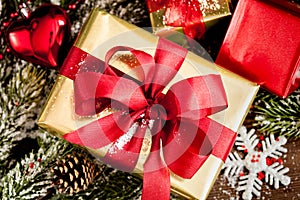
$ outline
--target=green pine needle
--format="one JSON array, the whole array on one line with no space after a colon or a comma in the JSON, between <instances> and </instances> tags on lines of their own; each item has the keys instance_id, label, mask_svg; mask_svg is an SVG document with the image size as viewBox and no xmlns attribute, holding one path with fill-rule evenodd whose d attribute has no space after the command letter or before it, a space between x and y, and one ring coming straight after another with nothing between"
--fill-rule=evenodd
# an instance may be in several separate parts
<instances>
[{"instance_id":1,"label":"green pine needle","mask_svg":"<svg viewBox=\"0 0 300 200\"><path fill-rule=\"evenodd\" d=\"M300 89L298 89L288 97L286 99L282 99L274 95L272 95L266 92L261 92L257 97L255 101L254 107L254 111L256 115L255 119L256 121L255 125L261 131L267 134L273 133L276 134L283 135L289 138L293 138L295 139L300 138Z\"/></svg>"},{"instance_id":2,"label":"green pine needle","mask_svg":"<svg viewBox=\"0 0 300 200\"><path fill-rule=\"evenodd\" d=\"M105 199L109 200L118 199L122 200L133 199L138 199L141 194L141 185L142 181L139 177L131 175L131 174L112 169L104 165L101 165L101 174L86 190L76 193L72 195L62 194L56 194L50 199L54 200L65 199L63 200L80 199L100 199L98 200Z\"/></svg>"},{"instance_id":3,"label":"green pine needle","mask_svg":"<svg viewBox=\"0 0 300 200\"><path fill-rule=\"evenodd\" d=\"M10 151L15 145L19 141L28 136L26 133L30 130L30 137L34 137L35 133L34 128L36 126L35 121L38 114L38 108L42 102L43 97L42 93L45 85L45 72L36 68L31 65L26 66L22 65L19 71L16 70L16 72L9 75L0 76L0 119L1 117L0 126L0 174L2 174L4 169L6 170L9 159L7 159L10 155Z\"/></svg>"},{"instance_id":4,"label":"green pine needle","mask_svg":"<svg viewBox=\"0 0 300 200\"><path fill-rule=\"evenodd\" d=\"M48 194L49 189L53 187L52 182L52 175L49 170L52 166L54 161L64 155L69 151L76 148L67 143L57 138L46 133L41 132L39 140L40 140L40 147L37 153L31 153L15 165L15 167L8 172L0 181L1 183L0 188L2 188L0 191L0 196L2 200L11 199L37 199L38 197L45 196Z\"/></svg>"}]
</instances>

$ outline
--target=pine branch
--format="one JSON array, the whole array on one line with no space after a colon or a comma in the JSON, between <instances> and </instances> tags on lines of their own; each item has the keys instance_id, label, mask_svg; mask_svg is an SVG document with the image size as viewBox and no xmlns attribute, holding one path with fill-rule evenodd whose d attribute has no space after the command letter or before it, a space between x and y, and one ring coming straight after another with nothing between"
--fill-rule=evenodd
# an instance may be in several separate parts
<instances>
[{"instance_id":1,"label":"pine branch","mask_svg":"<svg viewBox=\"0 0 300 200\"><path fill-rule=\"evenodd\" d=\"M85 152L75 146L48 134L44 133L38 137L40 148L37 153L31 153L19 162L16 165L12 170L8 171L0 181L3 185L0 184L0 196L3 199L44 199L65 199L93 199L97 198L102 199L134 199L140 197L141 185L141 179L133 175L115 170L104 165L100 166L101 170L101 174L87 189L75 194L59 193L56 189L54 182L55 178L53 174L49 173L55 165L55 161L62 159L65 155L75 151L77 152L84 153L86 157L89 157L88 152Z\"/></svg>"},{"instance_id":2,"label":"pine branch","mask_svg":"<svg viewBox=\"0 0 300 200\"><path fill-rule=\"evenodd\" d=\"M2 6L1 15L1 19L5 19L6 16L8 20L8 18L10 13L12 12L16 12L18 8L18 2L15 0L5 0L1 1Z\"/></svg>"},{"instance_id":3,"label":"pine branch","mask_svg":"<svg viewBox=\"0 0 300 200\"><path fill-rule=\"evenodd\" d=\"M74 148L68 143L46 133L41 133L40 143L40 147L37 153L31 153L19 162L17 163L15 167L8 172L1 180L1 186L2 190L0 191L1 199L35 199L38 197L47 195L48 189L52 187L52 179L49 173L49 168L53 162L58 158Z\"/></svg>"},{"instance_id":4,"label":"pine branch","mask_svg":"<svg viewBox=\"0 0 300 200\"><path fill-rule=\"evenodd\" d=\"M98 179L94 180L94 183L89 186L88 189L72 195L58 193L50 199L54 200L63 199L67 200L76 199L105 199L109 200L116 199L124 200L131 199L138 199L140 195L141 191L141 178L131 175L130 174L109 168L103 165L101 171L101 175Z\"/></svg>"},{"instance_id":5,"label":"pine branch","mask_svg":"<svg viewBox=\"0 0 300 200\"><path fill-rule=\"evenodd\" d=\"M130 1L122 0L117 1L113 0L107 0L106 2L101 4L101 9L108 11L109 13L117 16L125 20L130 23L134 24L138 26L146 27L150 27L149 15L146 6L145 1L133 0Z\"/></svg>"},{"instance_id":6,"label":"pine branch","mask_svg":"<svg viewBox=\"0 0 300 200\"><path fill-rule=\"evenodd\" d=\"M24 138L29 136L28 132L30 132L30 136L34 138L36 126L35 121L39 112L40 104L42 102L45 83L45 72L37 69L31 65L26 66L25 64L17 67L17 63L15 67L21 69L15 73L9 75L6 73L1 74L0 81L0 119L1 117L0 126L0 174L3 174L2 170L6 169L8 161L8 157L10 154L10 150L14 147L16 142L21 140Z\"/></svg>"},{"instance_id":7,"label":"pine branch","mask_svg":"<svg viewBox=\"0 0 300 200\"><path fill-rule=\"evenodd\" d=\"M300 138L300 89L298 89L288 97L285 99L281 99L277 97L266 92L261 92L257 97L255 101L254 107L254 111L256 115L255 119L257 123L253 124L261 131L269 135L270 133L282 135L289 137Z\"/></svg>"}]
</instances>

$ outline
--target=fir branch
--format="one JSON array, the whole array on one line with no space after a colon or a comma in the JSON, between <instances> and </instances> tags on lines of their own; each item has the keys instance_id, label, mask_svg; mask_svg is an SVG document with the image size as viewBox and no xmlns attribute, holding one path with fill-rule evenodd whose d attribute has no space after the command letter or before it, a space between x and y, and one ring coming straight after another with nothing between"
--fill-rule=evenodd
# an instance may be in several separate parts
<instances>
[{"instance_id":1,"label":"fir branch","mask_svg":"<svg viewBox=\"0 0 300 200\"><path fill-rule=\"evenodd\" d=\"M19 141L28 136L34 137L35 120L37 117L43 97L43 88L45 85L45 72L37 69L31 65L26 66L27 63L23 62L22 66L13 66L20 69L17 72L12 74L2 73L0 79L0 119L1 117L0 126L0 174L2 174L2 170L6 169L8 161L8 157L10 154L10 150L14 147L16 142ZM30 134L26 133L30 131Z\"/></svg>"},{"instance_id":2,"label":"fir branch","mask_svg":"<svg viewBox=\"0 0 300 200\"><path fill-rule=\"evenodd\" d=\"M49 170L53 161L54 161L74 148L76 148L66 142L62 140L50 135L46 133L41 133L40 143L40 147L37 153L31 153L19 162L17 163L15 167L8 172L1 180L1 185L2 190L0 192L1 199L35 199L38 197L44 196L48 193L48 189L52 188L52 178Z\"/></svg>"},{"instance_id":3,"label":"fir branch","mask_svg":"<svg viewBox=\"0 0 300 200\"><path fill-rule=\"evenodd\" d=\"M3 0L3 1L1 0L2 7L1 12L1 19L4 19L5 17L9 18L9 14L13 12L16 12L18 8L18 2L15 0Z\"/></svg>"},{"instance_id":4,"label":"fir branch","mask_svg":"<svg viewBox=\"0 0 300 200\"><path fill-rule=\"evenodd\" d=\"M75 194L59 193L56 189L53 183L54 177L50 169L55 166L55 161L60 160L66 155L75 151L83 154L87 157L91 157L87 152L61 139L59 139L46 133L40 133L40 137L37 138L39 142L39 150L35 153L31 153L15 165L15 167L7 172L4 177L0 181L0 196L3 200L8 199L75 199L138 199L141 193L141 178L133 175L110 168L96 160L94 161L99 165L100 171L100 175L87 189Z\"/></svg>"},{"instance_id":5,"label":"fir branch","mask_svg":"<svg viewBox=\"0 0 300 200\"><path fill-rule=\"evenodd\" d=\"M101 175L85 190L78 193L72 194L74 195L62 194L58 193L51 198L53 200L63 199L67 200L76 199L118 199L122 200L131 199L138 199L141 194L141 182L142 184L141 178L132 175L128 173L122 172L108 167L104 165L101 165Z\"/></svg>"},{"instance_id":6,"label":"fir branch","mask_svg":"<svg viewBox=\"0 0 300 200\"><path fill-rule=\"evenodd\" d=\"M146 27L150 27L150 23L148 11L147 10L145 1L133 0L127 1L129 0L117 0L119 1L111 0L106 0L106 2L101 4L102 9L107 11L111 14L115 15L124 20L125 20L130 23L134 24L138 26Z\"/></svg>"},{"instance_id":7,"label":"fir branch","mask_svg":"<svg viewBox=\"0 0 300 200\"><path fill-rule=\"evenodd\" d=\"M254 107L254 111L256 115L255 120L257 121L252 125L257 126L258 130L267 134L274 133L272 134L277 134L295 138L300 138L300 89L298 89L288 97L285 99L280 99L279 97L270 94L266 92L261 92L257 97L255 101Z\"/></svg>"}]
</instances>

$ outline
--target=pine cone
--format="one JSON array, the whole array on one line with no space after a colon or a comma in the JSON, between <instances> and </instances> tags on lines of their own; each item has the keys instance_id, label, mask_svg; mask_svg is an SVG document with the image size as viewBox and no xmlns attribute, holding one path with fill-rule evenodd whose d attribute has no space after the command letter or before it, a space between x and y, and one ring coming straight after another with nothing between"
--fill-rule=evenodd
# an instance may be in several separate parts
<instances>
[{"instance_id":1,"label":"pine cone","mask_svg":"<svg viewBox=\"0 0 300 200\"><path fill-rule=\"evenodd\" d=\"M54 183L60 193L67 193L71 194L76 193L87 188L99 174L99 169L95 163L90 159L81 154L73 154L75 155L68 154L65 158L59 161L56 161L56 166L50 170L55 174Z\"/></svg>"}]
</instances>

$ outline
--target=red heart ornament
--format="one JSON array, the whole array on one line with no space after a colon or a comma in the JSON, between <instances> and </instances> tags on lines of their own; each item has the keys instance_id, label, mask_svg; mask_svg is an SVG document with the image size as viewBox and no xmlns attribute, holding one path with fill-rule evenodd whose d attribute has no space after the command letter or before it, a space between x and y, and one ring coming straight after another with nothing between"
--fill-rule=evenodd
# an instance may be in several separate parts
<instances>
[{"instance_id":1,"label":"red heart ornament","mask_svg":"<svg viewBox=\"0 0 300 200\"><path fill-rule=\"evenodd\" d=\"M57 67L60 63L61 65L62 57L67 54L61 52L62 48L67 41L70 33L70 21L67 15L63 9L55 5L47 4L39 7L33 12L29 16L29 18L16 21L11 23L7 30L7 39L8 43L11 48L12 52L18 57L25 60L35 64L38 64L49 67Z\"/></svg>"}]
</instances>

